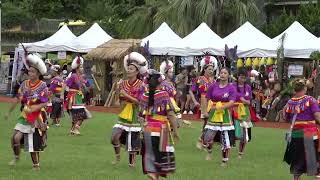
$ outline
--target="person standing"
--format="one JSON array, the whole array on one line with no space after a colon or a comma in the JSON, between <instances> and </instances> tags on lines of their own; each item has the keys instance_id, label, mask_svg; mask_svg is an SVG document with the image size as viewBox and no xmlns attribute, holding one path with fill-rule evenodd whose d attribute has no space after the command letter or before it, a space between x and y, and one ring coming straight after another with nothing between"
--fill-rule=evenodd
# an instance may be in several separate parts
<instances>
[{"instance_id":1,"label":"person standing","mask_svg":"<svg viewBox=\"0 0 320 180\"><path fill-rule=\"evenodd\" d=\"M50 86L49 88L51 96L52 108L51 107L50 117L53 121L53 125L54 125L57 127L61 126L60 125L60 118L64 117L63 116L63 99L60 98L61 93L63 84L64 82L62 78L61 77L61 70L59 65L53 65L51 68L53 77L51 80Z\"/></svg>"},{"instance_id":2,"label":"person standing","mask_svg":"<svg viewBox=\"0 0 320 180\"><path fill-rule=\"evenodd\" d=\"M204 128L207 122L207 117L204 117L205 112L206 114L207 109L207 105L208 103L205 97L208 89L214 82L214 78L213 74L216 64L216 59L212 56L207 56L202 59L200 63L201 69L201 76L198 77L197 81L193 84L191 90L190 88L189 93L196 107L200 105L201 109L201 113L200 117L203 121L203 125L201 134L197 142L196 148L197 146L198 150L203 148L202 139ZM199 99L200 103L196 100ZM198 95L199 97L195 96Z\"/></svg>"},{"instance_id":3,"label":"person standing","mask_svg":"<svg viewBox=\"0 0 320 180\"><path fill-rule=\"evenodd\" d=\"M208 154L206 160L212 160L212 148L215 136L219 133L220 135L220 141L222 153L222 162L221 166L226 166L229 159L229 152L231 145L232 140L233 142L232 136L230 136L232 130L234 130L234 127L232 119L232 114L230 109L232 108L236 99L236 93L233 85L228 82L230 75L228 68L222 68L220 72L220 77L219 81L211 85L206 93L205 102L209 102L207 108L209 109L204 113L204 117L208 118L207 123L204 128L203 139L203 143L207 150Z\"/></svg>"},{"instance_id":4,"label":"person standing","mask_svg":"<svg viewBox=\"0 0 320 180\"><path fill-rule=\"evenodd\" d=\"M286 138L287 142L287 146L284 157L284 161L290 166L290 172L293 176L293 180L300 180L301 175L305 173L309 176L316 176L316 178L320 179L319 172L319 131L316 124L320 122L320 111L318 103L316 99L310 96L306 95L307 89L306 84L306 80L302 79L295 79L293 82L294 96L287 103L284 108L284 117L286 121L291 121L291 126L290 131Z\"/></svg>"},{"instance_id":5,"label":"person standing","mask_svg":"<svg viewBox=\"0 0 320 180\"><path fill-rule=\"evenodd\" d=\"M160 86L162 79L160 73L154 70L149 70L149 75L147 79L148 88L146 90L141 96L140 100L141 104L141 108L140 112L146 120L143 133L142 154L142 158L143 172L148 175L150 179L154 180L158 180L160 176L166 177L170 174L174 173L176 169L174 144L179 140L179 136L176 124L174 106L167 91L161 90Z\"/></svg>"},{"instance_id":6,"label":"person standing","mask_svg":"<svg viewBox=\"0 0 320 180\"><path fill-rule=\"evenodd\" d=\"M249 135L249 131L253 126L252 121L251 123L250 107L252 96L252 92L251 87L250 85L246 83L246 74L247 74L244 68L243 68L238 71L237 76L237 80L238 81L233 84L235 89L236 89L236 102L233 108L234 110L234 118L235 134L236 138L240 140L239 146L238 157L240 159L244 153L244 149L246 144L251 138L251 132Z\"/></svg>"},{"instance_id":7,"label":"person standing","mask_svg":"<svg viewBox=\"0 0 320 180\"><path fill-rule=\"evenodd\" d=\"M46 66L45 65L41 58L33 54L29 54L26 58L27 62L23 62L28 70L28 79L22 82L18 92L18 96L23 108L22 112L14 129L14 132L11 141L15 158L8 164L14 167L20 158L20 149L24 146L25 150L30 153L33 164L33 170L40 170L40 154L39 152L43 151L46 146L47 138L47 119L45 109L47 105L48 99L48 89L45 82L41 80L43 75L47 72ZM20 103L17 100L16 104Z\"/></svg>"},{"instance_id":8,"label":"person standing","mask_svg":"<svg viewBox=\"0 0 320 180\"><path fill-rule=\"evenodd\" d=\"M116 158L111 164L118 164L120 161L120 156L121 144L126 145L126 149L129 153L129 167L135 167L136 161L136 154L140 152L141 146L140 134L141 132L141 125L139 121L138 114L139 101L138 98L140 94L142 87L142 82L139 78L139 74L144 74L147 70L147 62L145 58L140 54L136 52L132 52L124 57L124 67L126 71L127 75L127 80L123 80L120 85L120 98L121 112L118 116L118 122L113 126L111 138L111 143L114 147L115 154Z\"/></svg>"},{"instance_id":9,"label":"person standing","mask_svg":"<svg viewBox=\"0 0 320 180\"><path fill-rule=\"evenodd\" d=\"M90 113L86 108L84 103L83 102L84 96L83 92L84 92L86 87L89 87L89 82L83 78L83 65L84 61L82 57L78 56L73 60L73 61L71 66L73 70L71 75L65 82L62 87L60 98L60 99L64 99L64 95L66 87L68 87L68 93L65 104L65 107L70 114L72 119L72 125L70 131L70 135L80 135L80 128L84 120L88 119L91 115Z\"/></svg>"}]
</instances>

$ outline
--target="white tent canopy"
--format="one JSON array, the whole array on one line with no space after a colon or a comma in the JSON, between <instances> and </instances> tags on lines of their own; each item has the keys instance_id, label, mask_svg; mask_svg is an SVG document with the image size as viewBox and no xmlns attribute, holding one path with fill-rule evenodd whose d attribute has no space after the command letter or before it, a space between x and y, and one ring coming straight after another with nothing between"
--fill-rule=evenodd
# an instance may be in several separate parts
<instances>
[{"instance_id":1,"label":"white tent canopy","mask_svg":"<svg viewBox=\"0 0 320 180\"><path fill-rule=\"evenodd\" d=\"M26 51L35 52L43 52L62 51L76 51L76 49L70 45L66 45L70 42L76 38L76 37L65 24L64 26L59 29L58 31L48 38L41 41L30 43L23 43L23 46L28 50ZM19 46L21 49L21 44Z\"/></svg>"},{"instance_id":2,"label":"white tent canopy","mask_svg":"<svg viewBox=\"0 0 320 180\"><path fill-rule=\"evenodd\" d=\"M295 21L292 25L288 27L285 31L273 39L272 40L275 44L280 45L280 40L283 34L287 34L285 36L284 45L285 53L285 57L296 58L309 58L309 57L312 52L320 49L320 43L317 37L315 36L303 27L299 22Z\"/></svg>"},{"instance_id":3,"label":"white tent canopy","mask_svg":"<svg viewBox=\"0 0 320 180\"><path fill-rule=\"evenodd\" d=\"M222 39L217 34L212 31L206 23L201 23L195 30L185 37L183 39L181 43L185 45L188 50L188 55L203 55L203 53L208 51L209 52L215 55L224 55L224 43Z\"/></svg>"},{"instance_id":4,"label":"white tent canopy","mask_svg":"<svg viewBox=\"0 0 320 180\"><path fill-rule=\"evenodd\" d=\"M77 52L86 53L90 51L91 49L95 48L100 45L112 39L112 37L105 32L97 23L94 23L89 29L69 43L70 45L71 46L77 49Z\"/></svg>"},{"instance_id":5,"label":"white tent canopy","mask_svg":"<svg viewBox=\"0 0 320 180\"><path fill-rule=\"evenodd\" d=\"M250 22L247 22L241 26L222 40L229 46L233 46L237 45L238 47L238 56L241 57L275 57L277 48L276 44L272 42L272 40L267 36L263 33L254 27Z\"/></svg>"},{"instance_id":6,"label":"white tent canopy","mask_svg":"<svg viewBox=\"0 0 320 180\"><path fill-rule=\"evenodd\" d=\"M179 43L181 39L165 22L160 25L158 29L148 36L146 38L142 39L141 46L144 46L149 40L149 50L152 55L161 55L165 54L174 55L179 55L181 56L186 54L185 50L183 46Z\"/></svg>"}]
</instances>

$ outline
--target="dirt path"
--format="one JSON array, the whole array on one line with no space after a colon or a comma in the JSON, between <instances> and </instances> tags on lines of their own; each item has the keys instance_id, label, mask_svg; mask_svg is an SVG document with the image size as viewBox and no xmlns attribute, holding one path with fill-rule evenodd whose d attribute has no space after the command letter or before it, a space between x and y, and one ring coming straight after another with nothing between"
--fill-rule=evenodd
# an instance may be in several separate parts
<instances>
[{"instance_id":1,"label":"dirt path","mask_svg":"<svg viewBox=\"0 0 320 180\"><path fill-rule=\"evenodd\" d=\"M273 122L259 121L261 122L257 122L256 125L258 127L272 128L287 129L290 127L290 124L286 123ZM87 108L91 111L107 113L119 114L120 110L119 108L112 107L108 108L101 106L87 106ZM4 96L0 96L0 102L5 102L12 103L16 101L14 98L12 98ZM196 115L183 115L183 119L193 121L200 121L200 119L198 119L197 120Z\"/></svg>"}]
</instances>

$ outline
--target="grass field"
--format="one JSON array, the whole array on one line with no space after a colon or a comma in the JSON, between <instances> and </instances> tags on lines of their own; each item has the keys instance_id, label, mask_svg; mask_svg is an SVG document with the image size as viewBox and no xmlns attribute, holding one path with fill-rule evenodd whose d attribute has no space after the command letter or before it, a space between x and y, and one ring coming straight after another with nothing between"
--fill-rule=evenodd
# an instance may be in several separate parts
<instances>
[{"instance_id":1,"label":"grass field","mask_svg":"<svg viewBox=\"0 0 320 180\"><path fill-rule=\"evenodd\" d=\"M17 108L8 121L2 119L0 122L0 180L32 180L36 179L69 180L117 180L149 179L142 174L141 165L141 158L138 156L136 169L129 169L127 164L128 162L128 157L126 152L122 151L122 158L121 163L116 166L112 166L111 162L114 158L113 148L110 143L110 138L112 127L116 119L116 115L97 113L93 113L94 118L84 123L81 132L84 135L77 137L72 137L68 136L68 130L71 122L67 119L63 119L61 128L49 128L49 145L44 153L41 154L41 171L35 172L31 170L31 162L29 153L21 153L21 159L15 168L11 168L7 164L13 157L10 145L10 138L19 113ZM228 167L220 167L221 155L219 144L214 146L214 157L212 161L205 161L206 152L195 149L195 143L198 137L200 130L200 123L193 123L193 128L186 128L180 129L181 141L176 147L177 170L175 174L167 179L182 180L196 180L200 179L207 180L271 180L283 180L292 179L287 165L282 161L283 153L285 146L283 139L285 131L276 129L253 128L253 141L246 147L246 155L240 160L237 159L237 149L232 149ZM0 115L3 116L10 105L1 103L0 106L1 111ZM303 177L303 179L315 179L311 177Z\"/></svg>"}]
</instances>

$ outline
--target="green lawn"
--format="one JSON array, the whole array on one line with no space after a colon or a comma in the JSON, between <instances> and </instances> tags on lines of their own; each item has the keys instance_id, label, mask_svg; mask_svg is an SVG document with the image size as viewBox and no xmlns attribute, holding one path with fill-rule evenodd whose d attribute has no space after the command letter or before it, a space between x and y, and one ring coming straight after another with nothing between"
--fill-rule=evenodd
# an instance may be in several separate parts
<instances>
[{"instance_id":1,"label":"green lawn","mask_svg":"<svg viewBox=\"0 0 320 180\"><path fill-rule=\"evenodd\" d=\"M19 113L17 108L8 121L2 119L0 122L0 179L3 180L29 180L39 179L78 180L99 179L103 180L110 179L149 179L142 174L141 165L141 157L137 159L138 164L136 169L129 169L127 164L128 160L127 154L122 151L122 158L121 163L116 166L110 165L114 157L113 148L110 142L110 136L113 125L116 119L116 115L97 113L93 113L94 118L84 123L82 127L82 136L78 137L72 137L68 136L68 130L70 126L70 122L67 118L62 120L63 128L49 128L49 145L44 153L41 154L41 171L35 172L31 170L31 162L29 153L21 153L21 159L15 168L10 168L7 164L13 157L10 145L10 138ZM214 157L212 161L205 161L206 152L195 149L195 144L200 132L200 123L193 123L194 128L185 128L180 131L181 137L181 141L176 147L177 170L175 174L167 179L184 180L189 179L196 180L200 179L221 180L259 180L280 180L292 179L287 165L282 162L283 153L285 146L283 139L285 131L281 130L257 128L253 129L253 141L246 147L246 155L240 160L237 159L237 150L232 148L229 167L220 167L221 155L219 144L214 146ZM0 104L1 115L5 114L9 106L8 104ZM303 179L313 179L310 176Z\"/></svg>"}]
</instances>

